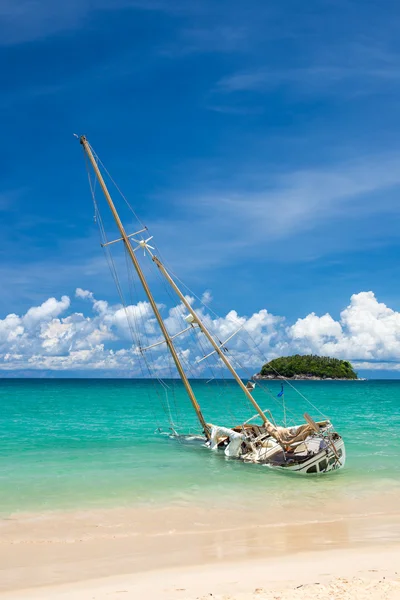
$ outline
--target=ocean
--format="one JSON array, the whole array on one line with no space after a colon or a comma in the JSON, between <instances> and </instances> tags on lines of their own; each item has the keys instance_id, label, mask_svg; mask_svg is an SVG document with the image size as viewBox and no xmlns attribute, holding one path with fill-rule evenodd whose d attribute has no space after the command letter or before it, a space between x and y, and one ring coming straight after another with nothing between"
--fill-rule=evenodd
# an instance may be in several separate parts
<instances>
[{"instance_id":1,"label":"ocean","mask_svg":"<svg viewBox=\"0 0 400 600\"><path fill-rule=\"evenodd\" d=\"M289 424L303 422L302 413L307 411L316 419L321 418L316 407L329 417L346 441L347 461L344 470L320 477L304 477L278 473L259 465L244 464L200 447L181 444L167 436L169 413L182 432L199 431L195 415L180 381L167 381L165 387L150 380L38 379L2 379L0 383L0 512L2 516L20 512L155 505L169 503L177 506L217 504L228 500L230 506L249 506L253 502L262 503L266 510L298 501L310 505L334 498L361 501L372 490L376 493L400 490L400 381L328 381L296 382L296 390L285 383L285 409ZM229 426L251 417L255 413L233 381L195 381L193 387L207 421ZM270 408L278 421L284 418L283 407L277 395L281 388L280 381L268 382L268 391L256 389L255 397L263 409Z\"/></svg>"}]
</instances>

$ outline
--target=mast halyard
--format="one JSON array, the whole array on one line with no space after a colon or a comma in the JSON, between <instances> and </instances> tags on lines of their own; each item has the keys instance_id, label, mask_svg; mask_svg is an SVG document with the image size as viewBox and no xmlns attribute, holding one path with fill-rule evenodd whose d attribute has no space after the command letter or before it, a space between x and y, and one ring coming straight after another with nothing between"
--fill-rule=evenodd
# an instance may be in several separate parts
<instances>
[{"instance_id":1,"label":"mast halyard","mask_svg":"<svg viewBox=\"0 0 400 600\"><path fill-rule=\"evenodd\" d=\"M121 238L138 275L145 292L161 330L190 400L193 406L207 438L209 438L209 430L189 381L183 368L174 345L164 323L153 296L148 286L146 279L134 252L128 236L125 230L95 159L90 146L85 136L80 136L80 142L92 166L113 216L120 233Z\"/></svg>"},{"instance_id":2,"label":"mast halyard","mask_svg":"<svg viewBox=\"0 0 400 600\"><path fill-rule=\"evenodd\" d=\"M152 259L168 282L174 290L184 305L194 318L196 323L207 338L225 365L231 373L246 396L262 419L264 424L272 424L267 418L264 413L243 382L234 368L213 337L185 297L157 256L153 256Z\"/></svg>"}]
</instances>

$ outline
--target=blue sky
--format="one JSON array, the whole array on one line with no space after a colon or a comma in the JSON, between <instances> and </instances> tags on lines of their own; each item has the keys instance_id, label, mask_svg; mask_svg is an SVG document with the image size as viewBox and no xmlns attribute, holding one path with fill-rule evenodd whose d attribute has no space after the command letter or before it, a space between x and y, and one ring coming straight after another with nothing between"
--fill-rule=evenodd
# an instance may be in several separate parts
<instances>
[{"instance_id":1,"label":"blue sky","mask_svg":"<svg viewBox=\"0 0 400 600\"><path fill-rule=\"evenodd\" d=\"M164 256L186 283L200 294L210 288L218 314L225 314L232 309L245 316L265 309L292 324L313 312L320 316L329 313L336 322L354 294L372 291L379 302L399 312L399 256L400 188L399 111L400 71L399 41L400 9L395 2L323 1L298 2L226 1L102 0L57 3L49 1L4 0L0 7L1 114L0 271L3 283L0 299L0 319L11 313L21 315L50 298L73 297L78 286L113 304L118 301L99 245L82 153L72 133L85 133L131 203L155 236ZM371 360L400 361L396 348L369 356ZM83 309L77 298L59 318Z\"/></svg>"}]
</instances>

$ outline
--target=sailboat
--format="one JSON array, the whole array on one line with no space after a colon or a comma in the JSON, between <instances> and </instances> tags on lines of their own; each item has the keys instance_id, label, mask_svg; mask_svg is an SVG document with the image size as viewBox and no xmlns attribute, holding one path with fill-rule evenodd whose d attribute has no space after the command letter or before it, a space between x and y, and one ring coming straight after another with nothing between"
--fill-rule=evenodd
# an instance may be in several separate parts
<instances>
[{"instance_id":1,"label":"sailboat","mask_svg":"<svg viewBox=\"0 0 400 600\"><path fill-rule=\"evenodd\" d=\"M120 238L109 241L104 237L102 247L121 242L139 280L163 337L161 341L145 347L138 343L138 356L143 356L151 348L163 344L169 352L196 415L202 431L201 435L178 434L172 427L172 437L197 441L211 451L221 451L229 458L265 466L275 470L307 475L328 473L343 468L346 458L344 441L329 419L315 421L308 413L304 413L305 422L291 427L277 425L270 410L262 410L254 396L254 389L261 383L256 380L243 381L229 358L226 345L230 338L221 342L208 326L203 316L193 306L178 284L178 280L166 267L150 243L152 237L146 237L147 226L133 233L127 234L101 171L102 164L85 136L79 138L84 151L93 198L95 202L94 185L90 178L91 173L101 188L119 232ZM243 422L210 423L206 418L195 394L176 344L177 338L189 330L201 334L211 347L211 351L204 358L214 354L228 371L242 393L256 412ZM171 336L138 258L138 251L142 251L152 262L163 279L176 296L186 312L182 330Z\"/></svg>"}]
</instances>

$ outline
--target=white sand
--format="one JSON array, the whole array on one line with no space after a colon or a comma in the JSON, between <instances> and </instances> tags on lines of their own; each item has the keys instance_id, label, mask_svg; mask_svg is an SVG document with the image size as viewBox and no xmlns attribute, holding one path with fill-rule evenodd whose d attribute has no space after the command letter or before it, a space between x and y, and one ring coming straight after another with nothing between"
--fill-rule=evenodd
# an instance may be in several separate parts
<instances>
[{"instance_id":1,"label":"white sand","mask_svg":"<svg viewBox=\"0 0 400 600\"><path fill-rule=\"evenodd\" d=\"M246 561L179 569L151 571L135 575L129 574L34 589L27 589L1 594L2 600L83 600L91 599L104 600L125 598L131 600L248 600L252 599L265 600L327 599L332 600L400 600L400 546L395 545L386 550L376 548L327 551L250 561Z\"/></svg>"},{"instance_id":2,"label":"white sand","mask_svg":"<svg viewBox=\"0 0 400 600\"><path fill-rule=\"evenodd\" d=\"M355 505L325 506L311 512L301 508L271 513L257 509L241 510L204 507L143 507L24 515L18 513L0 521L0 598L24 600L105 600L125 598L139 600L239 600L262 599L277 600L316 599L345 600L349 599L400 600L399 576L400 568L400 498L391 495L387 502L380 496L377 504L357 501Z\"/></svg>"}]
</instances>

